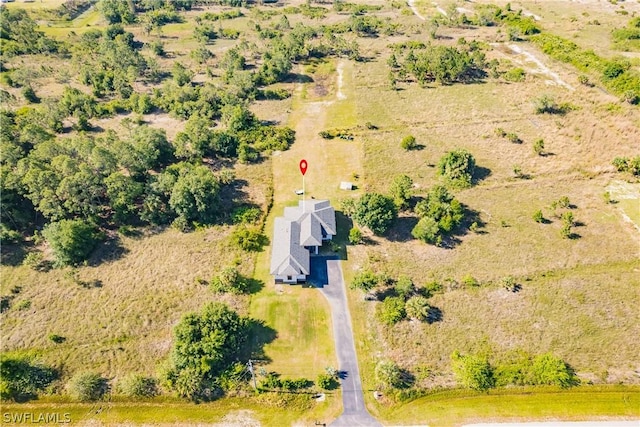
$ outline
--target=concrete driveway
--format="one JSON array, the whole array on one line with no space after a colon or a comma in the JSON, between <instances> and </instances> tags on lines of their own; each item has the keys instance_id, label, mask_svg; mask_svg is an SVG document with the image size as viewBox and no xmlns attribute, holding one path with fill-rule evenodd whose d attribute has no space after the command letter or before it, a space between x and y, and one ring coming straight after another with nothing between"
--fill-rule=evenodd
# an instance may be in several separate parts
<instances>
[{"instance_id":1,"label":"concrete driveway","mask_svg":"<svg viewBox=\"0 0 640 427\"><path fill-rule=\"evenodd\" d=\"M370 415L365 406L354 341L351 319L346 296L346 289L339 260L327 259L326 263L327 267L327 284L323 286L317 286L327 299L331 307L333 330L339 365L338 369L341 373L341 381L343 405L344 410L341 416L334 421L331 426L344 426L348 427L363 426L382 426Z\"/></svg>"}]
</instances>

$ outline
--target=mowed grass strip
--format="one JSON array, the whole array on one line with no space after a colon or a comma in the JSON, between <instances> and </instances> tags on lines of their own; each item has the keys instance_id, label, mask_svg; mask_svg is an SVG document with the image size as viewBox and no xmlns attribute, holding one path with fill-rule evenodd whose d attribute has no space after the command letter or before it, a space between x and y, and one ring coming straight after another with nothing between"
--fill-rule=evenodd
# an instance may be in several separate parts
<instances>
[{"instance_id":1,"label":"mowed grass strip","mask_svg":"<svg viewBox=\"0 0 640 427\"><path fill-rule=\"evenodd\" d=\"M243 398L225 398L215 402L198 404L169 399L161 399L144 402L99 402L87 404L58 402L54 399L44 398L35 403L3 405L3 416L7 415L14 425L30 425L34 422L23 417L28 413L35 420L39 414L58 414L58 420L64 420L64 414L68 414L72 425L103 425L112 426L150 424L157 426L192 425L250 425L275 426L291 425L302 419L309 423L316 419L329 419L325 414L327 410L335 412L335 399L328 399L323 402L315 403L311 409L288 408L284 410L266 406L262 403L257 403L251 395ZM19 423L21 416L23 421Z\"/></svg>"},{"instance_id":2,"label":"mowed grass strip","mask_svg":"<svg viewBox=\"0 0 640 427\"><path fill-rule=\"evenodd\" d=\"M433 426L457 426L469 423L482 422L569 421L600 420L631 420L640 416L640 389L636 387L586 387L570 390L527 389L519 392L506 390L484 394L455 391L424 397L403 405L388 408L378 407L380 419L386 423L409 423Z\"/></svg>"}]
</instances>

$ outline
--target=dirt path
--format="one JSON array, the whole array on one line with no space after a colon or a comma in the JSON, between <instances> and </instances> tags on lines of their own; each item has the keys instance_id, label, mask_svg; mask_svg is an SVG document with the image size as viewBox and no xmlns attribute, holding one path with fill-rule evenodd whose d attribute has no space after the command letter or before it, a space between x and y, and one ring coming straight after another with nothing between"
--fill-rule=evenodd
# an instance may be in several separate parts
<instances>
[{"instance_id":1,"label":"dirt path","mask_svg":"<svg viewBox=\"0 0 640 427\"><path fill-rule=\"evenodd\" d=\"M426 20L426 18L422 15L419 12L415 6L415 0L408 0L408 5L413 12L418 18L422 20Z\"/></svg>"}]
</instances>

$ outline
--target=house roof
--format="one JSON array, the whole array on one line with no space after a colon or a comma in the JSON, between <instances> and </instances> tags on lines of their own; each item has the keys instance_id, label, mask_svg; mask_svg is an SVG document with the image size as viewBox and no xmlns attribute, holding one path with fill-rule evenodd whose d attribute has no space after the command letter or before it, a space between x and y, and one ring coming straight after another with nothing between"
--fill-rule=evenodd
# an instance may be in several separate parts
<instances>
[{"instance_id":1,"label":"house roof","mask_svg":"<svg viewBox=\"0 0 640 427\"><path fill-rule=\"evenodd\" d=\"M281 217L276 217L274 224L274 236L272 246L272 253L270 274L275 275L286 275L293 276L302 274L308 275L310 271L310 260L308 250L299 244L300 238L300 224L287 218Z\"/></svg>"},{"instance_id":2,"label":"house roof","mask_svg":"<svg viewBox=\"0 0 640 427\"><path fill-rule=\"evenodd\" d=\"M306 200L300 201L298 206L294 207L286 207L284 211L284 217L300 224L300 239L299 244L303 246L322 246L322 227L328 235L336 235L336 226L335 211L328 200Z\"/></svg>"}]
</instances>

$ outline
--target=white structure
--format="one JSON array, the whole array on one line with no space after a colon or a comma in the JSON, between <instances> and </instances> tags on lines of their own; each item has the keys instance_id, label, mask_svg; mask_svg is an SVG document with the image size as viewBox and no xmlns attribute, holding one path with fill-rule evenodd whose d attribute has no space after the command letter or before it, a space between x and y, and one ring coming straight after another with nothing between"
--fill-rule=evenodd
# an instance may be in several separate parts
<instances>
[{"instance_id":1,"label":"white structure","mask_svg":"<svg viewBox=\"0 0 640 427\"><path fill-rule=\"evenodd\" d=\"M285 208L284 217L276 217L274 224L274 234L272 242L271 267L270 274L274 275L276 283L298 283L305 282L310 272L310 252L317 254L324 241L331 240L336 233L335 211L328 200L308 200L299 202L298 206Z\"/></svg>"}]
</instances>

